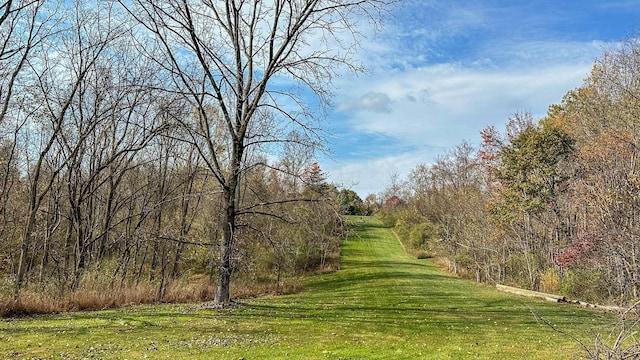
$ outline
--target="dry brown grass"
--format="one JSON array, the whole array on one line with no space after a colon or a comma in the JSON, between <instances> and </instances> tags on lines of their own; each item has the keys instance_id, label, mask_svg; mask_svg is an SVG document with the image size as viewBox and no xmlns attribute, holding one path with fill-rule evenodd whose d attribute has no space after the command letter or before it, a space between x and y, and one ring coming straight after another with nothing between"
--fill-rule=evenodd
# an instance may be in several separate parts
<instances>
[{"instance_id":1,"label":"dry brown grass","mask_svg":"<svg viewBox=\"0 0 640 360\"><path fill-rule=\"evenodd\" d=\"M17 299L11 294L0 294L0 317L15 316L72 311L84 311L99 310L126 306L164 302L193 302L210 300L213 293L212 285L200 281L194 283L180 284L176 283L167 287L164 298L160 299L158 295L158 288L153 284L146 282L125 286L121 288L101 287L95 284L89 286L81 286L74 291L59 295L56 290L31 287L21 290Z\"/></svg>"},{"instance_id":2,"label":"dry brown grass","mask_svg":"<svg viewBox=\"0 0 640 360\"><path fill-rule=\"evenodd\" d=\"M197 276L189 279L189 281L183 280L174 282L168 285L162 300L163 302L174 303L181 303L207 301L213 299L215 292L215 284L211 282L207 276Z\"/></svg>"},{"instance_id":3,"label":"dry brown grass","mask_svg":"<svg viewBox=\"0 0 640 360\"><path fill-rule=\"evenodd\" d=\"M41 294L29 293L22 293L16 301L13 297L5 297L0 300L0 317L15 316L23 316L44 313L59 313L67 310L68 306L60 301Z\"/></svg>"},{"instance_id":4,"label":"dry brown grass","mask_svg":"<svg viewBox=\"0 0 640 360\"><path fill-rule=\"evenodd\" d=\"M159 297L158 285L148 282L132 283L119 288L111 288L108 283L97 280L93 282L83 279L77 290L59 296L58 289L31 286L20 291L18 299L14 301L13 294L0 294L0 317L21 316L72 311L89 311L145 304L166 303L187 303L204 302L213 300L215 293L215 283L210 280L208 276L201 276L197 275L177 280L167 285L162 298ZM303 286L301 278L291 278L283 281L278 284L274 282L248 282L236 281L233 285L232 292L234 297L239 299L279 294L290 294L300 292Z\"/></svg>"}]
</instances>

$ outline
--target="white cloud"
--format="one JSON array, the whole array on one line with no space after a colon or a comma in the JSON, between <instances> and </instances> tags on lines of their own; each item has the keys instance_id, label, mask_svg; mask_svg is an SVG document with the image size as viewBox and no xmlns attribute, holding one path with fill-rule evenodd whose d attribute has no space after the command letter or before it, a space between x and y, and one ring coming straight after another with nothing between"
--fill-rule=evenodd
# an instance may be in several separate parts
<instances>
[{"instance_id":1,"label":"white cloud","mask_svg":"<svg viewBox=\"0 0 640 360\"><path fill-rule=\"evenodd\" d=\"M426 66L387 78L379 78L374 82L353 83L345 92L355 94L360 91L372 89L356 101L347 102L338 110L349 110L347 121L354 131L383 134L401 141L406 145L422 145L426 141L438 147L473 136L484 126L505 121L509 114L526 109L542 117L550 104L559 102L565 93L578 85L588 72L590 65L585 64L577 65L559 64L543 68L533 68L506 71L469 69L455 65L442 65ZM354 110L369 110L358 112Z\"/></svg>"}]
</instances>

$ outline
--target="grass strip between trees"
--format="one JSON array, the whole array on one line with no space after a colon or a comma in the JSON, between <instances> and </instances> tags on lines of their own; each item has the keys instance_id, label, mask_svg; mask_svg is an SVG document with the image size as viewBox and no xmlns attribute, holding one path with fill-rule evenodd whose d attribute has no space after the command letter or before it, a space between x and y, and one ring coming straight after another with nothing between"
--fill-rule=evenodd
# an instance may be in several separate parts
<instances>
[{"instance_id":1,"label":"grass strip between trees","mask_svg":"<svg viewBox=\"0 0 640 360\"><path fill-rule=\"evenodd\" d=\"M587 342L616 321L614 316L585 310L568 305L560 305L503 294L492 288L446 275L428 260L416 260L405 253L392 231L369 219L353 218L354 231L341 245L341 271L307 278L303 293L246 300L241 307L223 310L205 309L197 305L142 306L108 311L71 313L2 320L0 324L0 358L82 359L91 357L109 359L285 359L461 359L470 358L493 359L569 359L579 350L575 341L537 320L532 310L558 329L568 332Z\"/></svg>"}]
</instances>

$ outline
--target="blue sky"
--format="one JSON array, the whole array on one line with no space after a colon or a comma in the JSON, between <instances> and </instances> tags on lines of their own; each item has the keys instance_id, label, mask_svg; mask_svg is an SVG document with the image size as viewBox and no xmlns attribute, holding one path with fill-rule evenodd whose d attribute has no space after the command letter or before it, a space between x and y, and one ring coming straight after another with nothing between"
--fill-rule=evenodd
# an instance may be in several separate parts
<instances>
[{"instance_id":1,"label":"blue sky","mask_svg":"<svg viewBox=\"0 0 640 360\"><path fill-rule=\"evenodd\" d=\"M566 92L581 85L596 59L622 39L630 37L640 28L640 0L600 1L587 0L579 1L546 0L516 1L497 0L481 1L451 1L405 0L387 21L383 31L366 39L358 56L368 69L368 75L344 76L338 80L334 107L325 125L332 134L330 140L331 158L321 158L321 167L328 173L330 181L354 190L363 198L370 193L379 194L389 182L391 174L407 175L418 163L430 163L437 156L465 140L478 144L480 130L489 125L502 129L509 116L516 112L529 111L537 117L544 116L549 105L560 102Z\"/></svg>"}]
</instances>

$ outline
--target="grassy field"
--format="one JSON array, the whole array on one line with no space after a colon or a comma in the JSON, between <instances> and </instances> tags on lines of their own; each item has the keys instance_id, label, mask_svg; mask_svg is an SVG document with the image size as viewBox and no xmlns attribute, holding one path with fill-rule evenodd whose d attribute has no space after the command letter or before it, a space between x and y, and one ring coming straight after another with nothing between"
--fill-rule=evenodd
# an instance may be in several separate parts
<instances>
[{"instance_id":1,"label":"grassy field","mask_svg":"<svg viewBox=\"0 0 640 360\"><path fill-rule=\"evenodd\" d=\"M174 305L146 306L96 312L73 313L4 320L0 324L0 358L57 359L103 358L108 359L465 359L570 359L577 351L576 342L538 322L531 312L532 308L555 326L590 342L594 334L615 321L614 317L572 307L516 297L501 293L489 287L458 279L442 273L429 260L416 260L405 254L391 231L372 222L359 222L357 233L343 242L341 270L335 273L310 277L305 284L305 291L299 294L246 300L242 306L227 310L209 310L197 305Z\"/></svg>"}]
</instances>

